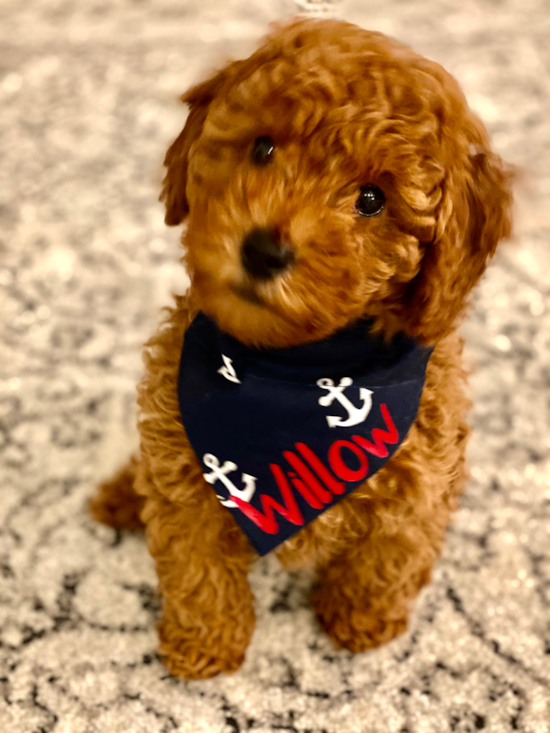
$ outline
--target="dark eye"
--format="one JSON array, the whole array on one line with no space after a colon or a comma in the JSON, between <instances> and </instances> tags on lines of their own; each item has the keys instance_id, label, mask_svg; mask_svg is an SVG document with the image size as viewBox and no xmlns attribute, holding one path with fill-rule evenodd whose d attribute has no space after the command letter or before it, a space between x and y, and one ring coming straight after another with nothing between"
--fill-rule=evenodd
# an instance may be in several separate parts
<instances>
[{"instance_id":1,"label":"dark eye","mask_svg":"<svg viewBox=\"0 0 550 733\"><path fill-rule=\"evenodd\" d=\"M359 214L366 217L370 217L378 215L384 208L386 200L383 191L376 186L370 185L361 187L361 193L356 202L355 207Z\"/></svg>"},{"instance_id":2,"label":"dark eye","mask_svg":"<svg viewBox=\"0 0 550 733\"><path fill-rule=\"evenodd\" d=\"M266 166L270 161L272 159L275 147L272 138L265 136L255 139L252 149L251 156L253 163L259 166Z\"/></svg>"}]
</instances>

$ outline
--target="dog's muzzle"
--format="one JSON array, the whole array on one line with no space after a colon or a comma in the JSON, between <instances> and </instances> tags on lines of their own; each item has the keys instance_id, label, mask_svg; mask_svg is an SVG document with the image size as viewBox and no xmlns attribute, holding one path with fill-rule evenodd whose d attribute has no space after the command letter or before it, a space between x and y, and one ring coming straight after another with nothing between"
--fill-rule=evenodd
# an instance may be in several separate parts
<instances>
[{"instance_id":1,"label":"dog's muzzle","mask_svg":"<svg viewBox=\"0 0 550 733\"><path fill-rule=\"evenodd\" d=\"M294 252L290 245L282 241L279 233L276 229L258 228L251 231L242 242L241 257L242 264L247 273L256 279L265 280L272 279L287 269L295 260Z\"/></svg>"}]
</instances>

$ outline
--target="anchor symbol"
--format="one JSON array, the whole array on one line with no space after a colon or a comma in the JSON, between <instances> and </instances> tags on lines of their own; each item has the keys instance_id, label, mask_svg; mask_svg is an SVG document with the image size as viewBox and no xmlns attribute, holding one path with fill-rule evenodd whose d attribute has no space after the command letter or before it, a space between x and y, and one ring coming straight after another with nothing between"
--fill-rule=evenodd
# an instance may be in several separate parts
<instances>
[{"instance_id":1,"label":"anchor symbol","mask_svg":"<svg viewBox=\"0 0 550 733\"><path fill-rule=\"evenodd\" d=\"M348 419L344 419L338 416L331 415L327 416L327 420L329 427L347 427L356 425L363 422L369 413L372 406L372 391L366 388L360 388L359 393L362 404L361 408L355 407L349 399L344 394L344 390L353 384L353 380L349 377L345 377L340 380L340 385L335 386L333 380L329 378L318 379L317 384L320 388L328 390L329 393L319 398L318 402L321 406L326 407L330 406L335 399L348 411Z\"/></svg>"},{"instance_id":2,"label":"anchor symbol","mask_svg":"<svg viewBox=\"0 0 550 733\"><path fill-rule=\"evenodd\" d=\"M231 461L227 461L221 466L218 458L211 454L205 454L203 458L203 462L207 468L211 468L211 473L204 473L203 476L206 481L213 485L218 479L222 482L228 490L230 495L235 496L246 502L249 502L256 490L256 477L243 473L241 478L246 488L242 489L237 488L227 476L228 473L237 470L237 465ZM237 508L237 504L230 499L217 495L222 505L231 508Z\"/></svg>"}]
</instances>

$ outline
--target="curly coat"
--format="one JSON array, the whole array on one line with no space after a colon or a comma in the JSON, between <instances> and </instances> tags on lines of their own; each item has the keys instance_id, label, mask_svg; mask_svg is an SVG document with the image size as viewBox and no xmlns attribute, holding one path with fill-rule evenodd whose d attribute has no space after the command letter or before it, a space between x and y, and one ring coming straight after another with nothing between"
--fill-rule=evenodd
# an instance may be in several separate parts
<instances>
[{"instance_id":1,"label":"curly coat","mask_svg":"<svg viewBox=\"0 0 550 733\"><path fill-rule=\"evenodd\" d=\"M145 347L146 376L139 388L141 451L125 470L101 488L91 506L95 519L120 528L146 527L149 550L155 559L163 601L159 652L172 674L193 679L235 670L242 663L254 626L254 607L246 575L257 554L205 481L181 420L176 390L179 360L186 329L200 309L213 318L223 330L249 345L282 347L324 338L359 317L372 318L373 330L390 338L401 330L424 345L434 346L419 411L408 436L391 460L359 488L280 546L276 553L286 568L315 567L320 581L312 599L321 624L336 644L357 652L382 644L405 630L411 601L428 579L465 479L464 456L469 429L464 417L469 404L463 390L462 343L455 329L467 306L468 295L481 276L499 241L509 236L511 224L511 173L491 150L486 130L469 108L455 80L439 66L391 39L344 22L299 19L274 26L257 51L247 60L233 62L181 97L191 108L185 127L168 151L163 194L168 225L188 224L182 239L191 286L186 297L178 297L165 322ZM276 227L296 251L296 265L271 281L255 282L243 272L240 254L243 238L255 227ZM386 207L378 217L358 217L354 205L363 184L377 185L386 195ZM275 157L269 166L256 167L249 156L254 140L268 134L276 143Z\"/></svg>"}]
</instances>

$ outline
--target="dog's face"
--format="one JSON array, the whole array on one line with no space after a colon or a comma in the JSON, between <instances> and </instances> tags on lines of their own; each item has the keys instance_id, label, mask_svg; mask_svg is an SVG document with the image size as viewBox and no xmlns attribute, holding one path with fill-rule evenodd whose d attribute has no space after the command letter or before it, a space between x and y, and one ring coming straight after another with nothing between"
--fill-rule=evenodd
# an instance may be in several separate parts
<instances>
[{"instance_id":1,"label":"dog's face","mask_svg":"<svg viewBox=\"0 0 550 733\"><path fill-rule=\"evenodd\" d=\"M456 82L439 67L385 37L336 21L300 21L278 28L249 60L234 63L184 96L192 109L185 128L168 153L164 194L169 225L189 219L184 244L197 304L225 330L248 344L284 346L322 338L361 316L372 317L377 328L388 334L403 330L425 342L433 342L449 331L500 239L510 233L510 179L490 150L484 127L469 111Z\"/></svg>"}]
</instances>

